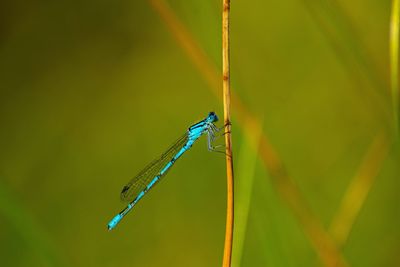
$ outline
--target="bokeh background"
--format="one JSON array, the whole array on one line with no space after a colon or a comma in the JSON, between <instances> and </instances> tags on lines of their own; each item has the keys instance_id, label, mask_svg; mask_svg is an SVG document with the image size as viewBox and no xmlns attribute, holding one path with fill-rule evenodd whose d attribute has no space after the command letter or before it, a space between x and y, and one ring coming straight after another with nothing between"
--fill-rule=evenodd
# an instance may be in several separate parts
<instances>
[{"instance_id":1,"label":"bokeh background","mask_svg":"<svg viewBox=\"0 0 400 267\"><path fill-rule=\"evenodd\" d=\"M114 231L108 233L106 223L126 205L120 202L119 193L124 184L166 148L191 125L212 110L223 117L219 77L221 62L221 1L152 0L148 1L17 1L0 2L0 266L217 266L221 265L224 237L226 193L224 155L207 152L206 141L202 140L180 159L165 179L148 194ZM327 1L317 0L231 1L231 74L234 93L244 106L233 106L233 141L236 178L236 221L233 266L400 266L400 187L399 146L390 87L389 31L391 2L378 0ZM244 111L262 130L238 119Z\"/></svg>"}]
</instances>

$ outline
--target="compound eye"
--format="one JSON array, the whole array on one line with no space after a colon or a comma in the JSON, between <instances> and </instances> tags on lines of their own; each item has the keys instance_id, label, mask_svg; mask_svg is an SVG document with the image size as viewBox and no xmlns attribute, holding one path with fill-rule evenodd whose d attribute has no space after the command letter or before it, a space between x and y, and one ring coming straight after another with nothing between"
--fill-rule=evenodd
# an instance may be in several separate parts
<instances>
[{"instance_id":1,"label":"compound eye","mask_svg":"<svg viewBox=\"0 0 400 267\"><path fill-rule=\"evenodd\" d=\"M208 116L208 117L214 122L218 121L218 117L214 112L210 112Z\"/></svg>"}]
</instances>

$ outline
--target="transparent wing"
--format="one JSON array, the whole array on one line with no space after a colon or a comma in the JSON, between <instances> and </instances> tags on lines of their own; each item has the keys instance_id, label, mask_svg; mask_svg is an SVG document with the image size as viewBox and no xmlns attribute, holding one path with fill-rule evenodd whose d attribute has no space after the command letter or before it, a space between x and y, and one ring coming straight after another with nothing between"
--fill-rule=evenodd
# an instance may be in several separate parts
<instances>
[{"instance_id":1,"label":"transparent wing","mask_svg":"<svg viewBox=\"0 0 400 267\"><path fill-rule=\"evenodd\" d=\"M153 161L144 168L138 175L131 179L129 183L124 186L120 194L121 200L129 202L133 200L140 192L144 190L147 186L153 179L165 166L176 154L180 149L184 146L188 139L187 132L185 135L181 136L174 144L169 147L167 151L162 154L159 158Z\"/></svg>"}]
</instances>

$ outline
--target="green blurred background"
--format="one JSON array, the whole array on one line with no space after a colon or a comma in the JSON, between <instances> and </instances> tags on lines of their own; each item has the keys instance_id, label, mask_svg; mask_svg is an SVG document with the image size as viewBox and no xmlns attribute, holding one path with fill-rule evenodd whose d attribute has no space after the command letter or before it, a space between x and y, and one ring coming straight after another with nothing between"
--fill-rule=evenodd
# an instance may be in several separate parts
<instances>
[{"instance_id":1,"label":"green blurred background","mask_svg":"<svg viewBox=\"0 0 400 267\"><path fill-rule=\"evenodd\" d=\"M0 2L0 266L217 266L221 265L224 236L226 195L224 155L207 152L205 140L201 140L176 165L159 186L152 190L113 232L107 232L106 224L125 205L119 201L119 192L126 182L184 132L187 127L213 110L222 117L222 103L211 92L208 84L172 34L165 22L149 1L17 1ZM377 136L384 136L375 147L382 153L381 160L373 151L367 166L377 166L376 175L368 170L361 176L370 185L345 242L338 247L349 266L400 266L400 243L399 146L393 121L389 85L389 22L392 2L377 0L329 1L317 0L231 1L231 73L234 90L248 109L262 119L263 129L312 212L328 232L346 194ZM233 129L237 201L234 255L234 266L324 266L298 218L282 196L234 118ZM219 70L221 66L221 1L194 1L168 0L170 9Z\"/></svg>"}]
</instances>

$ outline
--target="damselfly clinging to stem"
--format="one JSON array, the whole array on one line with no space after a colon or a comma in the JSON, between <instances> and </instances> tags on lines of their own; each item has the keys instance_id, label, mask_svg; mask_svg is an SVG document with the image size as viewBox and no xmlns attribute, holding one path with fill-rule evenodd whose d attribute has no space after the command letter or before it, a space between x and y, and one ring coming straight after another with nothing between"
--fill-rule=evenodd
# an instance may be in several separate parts
<instances>
[{"instance_id":1,"label":"damselfly clinging to stem","mask_svg":"<svg viewBox=\"0 0 400 267\"><path fill-rule=\"evenodd\" d=\"M136 204L168 171L179 157L184 153L191 148L191 147L203 134L207 134L208 140L208 150L214 150L212 143L216 135L214 134L220 130L220 129L215 126L214 122L218 122L218 117L214 112L210 112L206 118L190 126L184 135L177 140L170 148L157 159L152 162L147 166L135 177L126 185L123 188L121 194L121 200L129 202L126 208L116 215L108 224L108 229L110 230L116 227L116 226L121 220Z\"/></svg>"}]
</instances>

